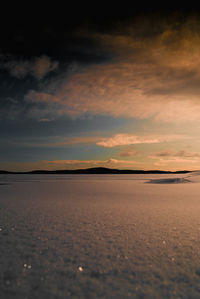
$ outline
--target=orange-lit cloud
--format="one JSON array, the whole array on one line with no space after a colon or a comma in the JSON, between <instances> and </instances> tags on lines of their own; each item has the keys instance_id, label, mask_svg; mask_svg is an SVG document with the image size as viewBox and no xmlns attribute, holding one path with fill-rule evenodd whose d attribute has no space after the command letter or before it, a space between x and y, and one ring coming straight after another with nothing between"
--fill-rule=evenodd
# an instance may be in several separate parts
<instances>
[{"instance_id":1,"label":"orange-lit cloud","mask_svg":"<svg viewBox=\"0 0 200 299\"><path fill-rule=\"evenodd\" d=\"M131 25L123 30L108 34L86 33L87 37L92 39L99 45L100 49L108 52L113 58L107 63L84 67L82 66L70 75L67 73L66 78L62 79L62 84L58 81L53 93L45 90L39 92L35 91L30 91L26 98L29 101L44 103L50 106L57 104L56 109L52 110L43 110L43 113L53 113L57 115L67 114L73 116L79 115L84 113L99 114L107 114L116 117L152 118L158 120L174 122L187 120L191 121L200 119L200 103L199 99L200 85L200 54L199 50L200 46L200 23L198 19L192 18L188 18L184 22L177 24L167 24L159 20L157 24L159 29L152 34L143 36L144 32L148 32L151 23L141 23ZM138 34L138 24L141 26L141 35Z\"/></svg>"},{"instance_id":2,"label":"orange-lit cloud","mask_svg":"<svg viewBox=\"0 0 200 299\"><path fill-rule=\"evenodd\" d=\"M161 138L159 141L159 138L145 137L135 135L127 134L116 134L115 136L108 138L104 138L103 140L96 143L99 146L111 148L112 147L127 145L134 144L153 143L157 143L161 142Z\"/></svg>"}]
</instances>

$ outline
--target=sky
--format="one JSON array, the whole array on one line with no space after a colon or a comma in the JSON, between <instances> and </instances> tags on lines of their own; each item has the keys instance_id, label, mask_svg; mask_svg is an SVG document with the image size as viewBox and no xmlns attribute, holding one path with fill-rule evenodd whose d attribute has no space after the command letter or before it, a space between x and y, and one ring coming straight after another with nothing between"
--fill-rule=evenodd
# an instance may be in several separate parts
<instances>
[{"instance_id":1,"label":"sky","mask_svg":"<svg viewBox=\"0 0 200 299\"><path fill-rule=\"evenodd\" d=\"M36 8L31 17L29 13L2 18L0 29L1 42L0 49L0 170L27 171L37 169L71 169L95 167L104 167L124 169L200 170L200 11L193 9L153 9L136 7L131 14L98 13L78 14L75 10L53 11L45 14Z\"/></svg>"}]
</instances>

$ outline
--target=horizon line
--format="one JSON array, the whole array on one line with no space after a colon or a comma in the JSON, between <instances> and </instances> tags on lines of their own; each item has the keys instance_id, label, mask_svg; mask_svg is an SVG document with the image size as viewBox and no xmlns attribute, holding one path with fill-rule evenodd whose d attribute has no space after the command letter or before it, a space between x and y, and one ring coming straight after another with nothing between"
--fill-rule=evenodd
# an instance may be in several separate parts
<instances>
[{"instance_id":1,"label":"horizon line","mask_svg":"<svg viewBox=\"0 0 200 299\"><path fill-rule=\"evenodd\" d=\"M0 174L18 174L45 173L61 173L68 172L76 173L80 172L87 173L95 171L94 172L90 174L95 174L95 172L100 174L104 172L111 173L127 173L125 172L134 173L134 172L137 173L139 172L146 173L144 172L149 173L153 172L156 173L185 173L199 171L197 170L176 170L176 171L156 169L142 170L144 169L120 169L116 168L98 167L93 167L89 168L85 168L69 169L45 170L47 169L38 169L26 171L15 171L1 170L0 168Z\"/></svg>"}]
</instances>

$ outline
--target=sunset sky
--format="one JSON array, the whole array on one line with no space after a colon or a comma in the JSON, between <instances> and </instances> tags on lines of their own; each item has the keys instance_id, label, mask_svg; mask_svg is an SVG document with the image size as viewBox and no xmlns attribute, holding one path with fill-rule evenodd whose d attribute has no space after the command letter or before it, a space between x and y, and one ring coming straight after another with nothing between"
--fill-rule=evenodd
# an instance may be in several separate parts
<instances>
[{"instance_id":1,"label":"sunset sky","mask_svg":"<svg viewBox=\"0 0 200 299\"><path fill-rule=\"evenodd\" d=\"M126 169L196 170L200 167L200 12L182 10L162 11L144 10L137 8L131 16L100 15L76 16L69 11L65 17L59 17L36 15L32 17L26 16L4 26L1 23L0 73L0 169L23 171L37 169L70 169L96 167L104 167Z\"/></svg>"}]
</instances>

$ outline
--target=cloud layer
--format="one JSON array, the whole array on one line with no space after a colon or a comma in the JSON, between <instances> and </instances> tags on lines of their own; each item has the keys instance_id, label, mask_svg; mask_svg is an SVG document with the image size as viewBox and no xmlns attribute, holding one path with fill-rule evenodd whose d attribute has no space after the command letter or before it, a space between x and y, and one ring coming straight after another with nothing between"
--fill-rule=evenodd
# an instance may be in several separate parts
<instances>
[{"instance_id":1,"label":"cloud layer","mask_svg":"<svg viewBox=\"0 0 200 299\"><path fill-rule=\"evenodd\" d=\"M90 66L84 66L77 67L76 71L63 77L61 84L60 79L54 83L54 91L49 92L48 89L39 91L30 91L27 95L26 100L37 103L44 103L47 110L43 109L43 114L52 113L51 106L57 107L52 111L57 116L65 114L75 116L86 113L97 114L107 114L116 117L152 118L164 121L172 121L199 120L200 116L200 103L199 99L200 85L200 54L199 50L200 44L200 23L198 18L191 17L179 22L172 21L164 22L160 20L153 24L152 19L146 20L143 25L141 20L136 23L123 27L121 31L112 32L105 34L101 33L81 32L82 35L94 41L99 47L100 51L106 51L112 59L103 64L98 64ZM137 30L141 26L140 32ZM148 27L152 27L151 31Z\"/></svg>"}]
</instances>

